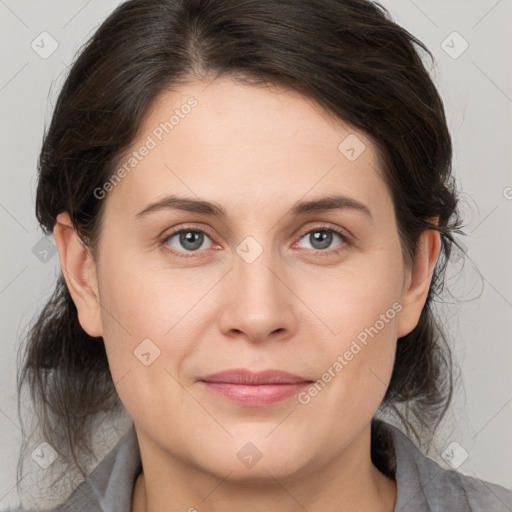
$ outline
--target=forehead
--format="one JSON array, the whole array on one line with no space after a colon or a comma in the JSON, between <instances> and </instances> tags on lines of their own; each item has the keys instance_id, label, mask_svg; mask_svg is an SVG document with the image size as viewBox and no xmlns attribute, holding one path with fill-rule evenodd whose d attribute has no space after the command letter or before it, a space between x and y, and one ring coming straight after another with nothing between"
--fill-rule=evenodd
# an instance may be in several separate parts
<instances>
[{"instance_id":1,"label":"forehead","mask_svg":"<svg viewBox=\"0 0 512 512\"><path fill-rule=\"evenodd\" d=\"M374 202L377 206L386 187L381 175L376 148L367 136L321 108L318 104L294 91L278 86L254 86L236 83L227 77L212 81L194 82L160 94L151 105L142 123L137 137L115 169L125 168L123 179L117 182L113 194L117 199L140 206L171 193L183 193L190 197L197 196L206 198L214 194L217 201L243 204L258 209L267 199L298 199L334 191Z\"/></svg>"}]
</instances>

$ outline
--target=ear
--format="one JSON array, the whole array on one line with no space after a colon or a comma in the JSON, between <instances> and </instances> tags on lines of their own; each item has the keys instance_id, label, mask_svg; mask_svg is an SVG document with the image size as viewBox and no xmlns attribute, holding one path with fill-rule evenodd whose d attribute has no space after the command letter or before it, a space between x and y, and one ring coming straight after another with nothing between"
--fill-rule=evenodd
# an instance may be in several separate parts
<instances>
[{"instance_id":1,"label":"ear","mask_svg":"<svg viewBox=\"0 0 512 512\"><path fill-rule=\"evenodd\" d=\"M75 230L68 212L62 212L57 217L53 232L58 251L61 268L68 288L78 311L79 322L83 329L91 336L95 337L102 336L103 331L101 317L100 297L99 297L96 267L92 254L84 245Z\"/></svg>"},{"instance_id":2,"label":"ear","mask_svg":"<svg viewBox=\"0 0 512 512\"><path fill-rule=\"evenodd\" d=\"M417 250L412 267L408 270L404 285L401 301L402 307L398 323L398 337L402 337L410 333L417 325L428 295L434 269L436 263L440 252L441 247L440 232L433 230L425 230L420 237Z\"/></svg>"}]
</instances>

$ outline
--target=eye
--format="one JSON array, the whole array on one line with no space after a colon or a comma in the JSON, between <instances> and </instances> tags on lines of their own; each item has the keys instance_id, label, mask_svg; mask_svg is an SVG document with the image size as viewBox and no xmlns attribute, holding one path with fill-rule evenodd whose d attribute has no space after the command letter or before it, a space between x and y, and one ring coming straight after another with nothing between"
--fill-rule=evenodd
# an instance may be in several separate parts
<instances>
[{"instance_id":1,"label":"eye","mask_svg":"<svg viewBox=\"0 0 512 512\"><path fill-rule=\"evenodd\" d=\"M345 236L340 232L334 229L320 227L309 231L300 237L300 242L304 242L307 244L305 248L321 252L335 252L343 247L346 242ZM332 244L338 240L338 243L332 251L325 250L331 248Z\"/></svg>"},{"instance_id":2,"label":"eye","mask_svg":"<svg viewBox=\"0 0 512 512\"><path fill-rule=\"evenodd\" d=\"M211 248L212 241L208 235L203 231L195 229L182 229L167 236L164 240L164 244L171 247L174 252L195 252L206 249Z\"/></svg>"},{"instance_id":3,"label":"eye","mask_svg":"<svg viewBox=\"0 0 512 512\"><path fill-rule=\"evenodd\" d=\"M182 228L167 235L162 242L166 249L179 257L193 257L195 253L216 247L210 236L204 231L200 229ZM345 235L341 232L335 229L321 226L308 231L301 236L297 244L307 244L302 248L311 249L317 253L322 253L329 254L336 253L344 249L348 242Z\"/></svg>"}]
</instances>

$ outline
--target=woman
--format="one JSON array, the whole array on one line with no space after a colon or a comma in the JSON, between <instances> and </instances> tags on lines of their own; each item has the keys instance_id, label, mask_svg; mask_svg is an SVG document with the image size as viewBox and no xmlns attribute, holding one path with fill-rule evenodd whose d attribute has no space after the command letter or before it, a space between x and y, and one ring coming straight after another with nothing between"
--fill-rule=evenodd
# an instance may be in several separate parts
<instances>
[{"instance_id":1,"label":"woman","mask_svg":"<svg viewBox=\"0 0 512 512\"><path fill-rule=\"evenodd\" d=\"M55 235L62 271L55 293L30 333L18 386L30 388L47 444L39 456L80 468L99 413L126 410L134 425L58 510L153 511L169 510L252 511L499 511L512 509L512 494L500 486L446 470L429 460L397 429L378 418L381 412L392 411L418 440L430 439L450 402L452 387L450 355L430 308L459 226L456 195L450 174L452 149L441 99L414 46L427 51L423 44L390 20L381 6L364 0L252 1L132 0L120 5L95 33L74 64L60 94L41 153L36 215L44 230Z\"/></svg>"}]
</instances>

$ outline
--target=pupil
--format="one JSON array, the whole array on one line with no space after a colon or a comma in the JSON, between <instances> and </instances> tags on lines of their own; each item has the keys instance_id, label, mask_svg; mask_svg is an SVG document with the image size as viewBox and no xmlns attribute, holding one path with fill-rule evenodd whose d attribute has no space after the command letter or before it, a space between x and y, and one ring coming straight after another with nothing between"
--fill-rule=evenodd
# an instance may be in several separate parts
<instances>
[{"instance_id":1,"label":"pupil","mask_svg":"<svg viewBox=\"0 0 512 512\"><path fill-rule=\"evenodd\" d=\"M310 235L311 242L313 247L317 249L323 249L328 248L332 241L332 233L325 231L316 231Z\"/></svg>"},{"instance_id":2,"label":"pupil","mask_svg":"<svg viewBox=\"0 0 512 512\"><path fill-rule=\"evenodd\" d=\"M190 250L196 250L200 248L202 244L203 240L203 234L195 232L184 232L186 233L181 233L180 238L180 242L182 246Z\"/></svg>"}]
</instances>

